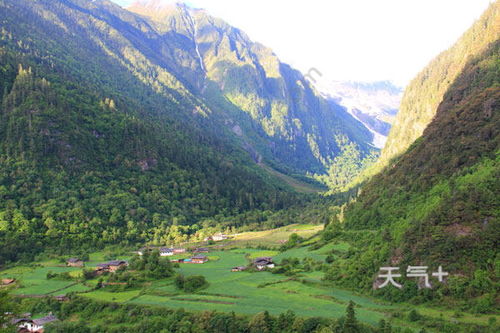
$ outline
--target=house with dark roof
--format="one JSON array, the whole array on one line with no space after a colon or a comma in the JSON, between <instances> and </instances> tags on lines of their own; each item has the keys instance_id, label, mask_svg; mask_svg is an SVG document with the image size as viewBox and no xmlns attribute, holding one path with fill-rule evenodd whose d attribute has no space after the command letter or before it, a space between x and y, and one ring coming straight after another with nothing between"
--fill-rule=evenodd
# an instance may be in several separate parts
<instances>
[{"instance_id":1,"label":"house with dark roof","mask_svg":"<svg viewBox=\"0 0 500 333\"><path fill-rule=\"evenodd\" d=\"M256 258L253 263L255 267L259 270L263 270L267 268L274 268L275 266L275 265L271 257L259 257L261 258Z\"/></svg>"},{"instance_id":2,"label":"house with dark roof","mask_svg":"<svg viewBox=\"0 0 500 333\"><path fill-rule=\"evenodd\" d=\"M36 319L24 318L15 319L11 321L12 324L17 326L19 332L44 333L44 327L48 324L58 320L54 315L50 314L49 315L41 318Z\"/></svg>"},{"instance_id":3,"label":"house with dark roof","mask_svg":"<svg viewBox=\"0 0 500 333\"><path fill-rule=\"evenodd\" d=\"M124 267L128 265L128 262L123 260L113 260L108 262L99 264L96 267L96 272L97 274L101 274L105 272L116 272L119 268Z\"/></svg>"},{"instance_id":4,"label":"house with dark roof","mask_svg":"<svg viewBox=\"0 0 500 333\"><path fill-rule=\"evenodd\" d=\"M69 258L67 261L67 266L74 267L83 267L84 265L84 261L78 258Z\"/></svg>"},{"instance_id":5,"label":"house with dark roof","mask_svg":"<svg viewBox=\"0 0 500 333\"><path fill-rule=\"evenodd\" d=\"M174 249L172 248L163 247L159 249L160 256L173 256L174 254Z\"/></svg>"},{"instance_id":6,"label":"house with dark roof","mask_svg":"<svg viewBox=\"0 0 500 333\"><path fill-rule=\"evenodd\" d=\"M208 261L208 257L207 257L204 255L197 255L192 257L190 262L196 264L202 264Z\"/></svg>"}]
</instances>

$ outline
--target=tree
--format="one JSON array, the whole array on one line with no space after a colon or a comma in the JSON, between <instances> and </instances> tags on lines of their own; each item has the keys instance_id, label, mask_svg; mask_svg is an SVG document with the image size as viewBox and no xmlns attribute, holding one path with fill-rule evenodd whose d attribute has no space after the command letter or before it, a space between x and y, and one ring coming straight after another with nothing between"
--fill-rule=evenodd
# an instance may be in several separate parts
<instances>
[{"instance_id":1,"label":"tree","mask_svg":"<svg viewBox=\"0 0 500 333\"><path fill-rule=\"evenodd\" d=\"M414 309L413 309L409 312L408 316L408 320L412 322L418 321L420 318L420 314Z\"/></svg>"},{"instance_id":2,"label":"tree","mask_svg":"<svg viewBox=\"0 0 500 333\"><path fill-rule=\"evenodd\" d=\"M356 317L354 307L355 305L353 301L350 301L346 309L346 316L345 320L343 324L343 333L355 333L359 332L359 328Z\"/></svg>"},{"instance_id":3,"label":"tree","mask_svg":"<svg viewBox=\"0 0 500 333\"><path fill-rule=\"evenodd\" d=\"M252 333L269 333L273 331L273 323L268 311L264 311L257 314L250 320L249 325L249 332Z\"/></svg>"},{"instance_id":4,"label":"tree","mask_svg":"<svg viewBox=\"0 0 500 333\"><path fill-rule=\"evenodd\" d=\"M7 292L8 291L0 291L0 332L3 325L8 324L8 318L6 314L10 312L11 313L15 311L14 306L11 301L10 297Z\"/></svg>"}]
</instances>

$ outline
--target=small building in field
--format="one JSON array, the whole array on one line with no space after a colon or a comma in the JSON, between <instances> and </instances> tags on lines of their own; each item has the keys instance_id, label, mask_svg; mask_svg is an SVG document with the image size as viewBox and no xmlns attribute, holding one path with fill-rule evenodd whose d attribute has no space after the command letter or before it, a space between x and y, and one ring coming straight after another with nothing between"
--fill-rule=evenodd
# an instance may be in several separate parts
<instances>
[{"instance_id":1,"label":"small building in field","mask_svg":"<svg viewBox=\"0 0 500 333\"><path fill-rule=\"evenodd\" d=\"M78 258L71 258L67 260L67 266L72 267L83 267L84 265L84 261Z\"/></svg>"},{"instance_id":2,"label":"small building in field","mask_svg":"<svg viewBox=\"0 0 500 333\"><path fill-rule=\"evenodd\" d=\"M105 272L116 272L119 268L124 267L128 265L127 261L121 260L113 260L106 263L102 263L97 265L96 269L96 273L99 275Z\"/></svg>"},{"instance_id":3,"label":"small building in field","mask_svg":"<svg viewBox=\"0 0 500 333\"><path fill-rule=\"evenodd\" d=\"M171 248L162 247L159 251L161 257L168 256L173 256L174 254L174 250L175 249Z\"/></svg>"},{"instance_id":4,"label":"small building in field","mask_svg":"<svg viewBox=\"0 0 500 333\"><path fill-rule=\"evenodd\" d=\"M15 319L10 323L17 326L19 332L44 333L44 327L48 324L58 320L54 315L51 314L42 318L34 319L25 318Z\"/></svg>"},{"instance_id":5,"label":"small building in field","mask_svg":"<svg viewBox=\"0 0 500 333\"><path fill-rule=\"evenodd\" d=\"M1 280L1 284L4 286L10 285L14 284L16 280L13 278L5 278Z\"/></svg>"},{"instance_id":6,"label":"small building in field","mask_svg":"<svg viewBox=\"0 0 500 333\"><path fill-rule=\"evenodd\" d=\"M275 265L271 257L259 257L261 258L256 258L253 263L255 267L259 270L263 270L267 268L274 268L275 266Z\"/></svg>"},{"instance_id":7,"label":"small building in field","mask_svg":"<svg viewBox=\"0 0 500 333\"><path fill-rule=\"evenodd\" d=\"M174 248L173 250L174 254L181 254L186 252L186 249L184 248Z\"/></svg>"},{"instance_id":8,"label":"small building in field","mask_svg":"<svg viewBox=\"0 0 500 333\"><path fill-rule=\"evenodd\" d=\"M207 257L203 255L197 255L193 257L192 257L190 262L196 264L202 264L208 261L208 257Z\"/></svg>"},{"instance_id":9,"label":"small building in field","mask_svg":"<svg viewBox=\"0 0 500 333\"><path fill-rule=\"evenodd\" d=\"M240 272L245 270L248 268L245 266L236 266L238 267L234 267L230 270L233 272Z\"/></svg>"}]
</instances>

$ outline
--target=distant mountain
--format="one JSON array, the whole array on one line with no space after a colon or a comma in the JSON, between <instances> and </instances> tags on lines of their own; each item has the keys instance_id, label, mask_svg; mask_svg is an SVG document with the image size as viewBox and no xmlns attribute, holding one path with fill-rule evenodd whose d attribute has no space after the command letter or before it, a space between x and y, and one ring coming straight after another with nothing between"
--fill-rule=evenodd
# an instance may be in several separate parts
<instances>
[{"instance_id":1,"label":"distant mountain","mask_svg":"<svg viewBox=\"0 0 500 333\"><path fill-rule=\"evenodd\" d=\"M500 37L498 28L500 24L500 2L493 2L483 15L460 39L455 45L432 61L412 82L405 91L403 104L383 154L383 163L391 163L384 170L366 182L355 202L351 203L343 213L343 223L331 223L329 235L333 238L352 241L351 255L334 263L327 278L352 287L369 289L375 286L376 275L380 267L390 266L403 268L412 265L428 266L434 270L441 264L451 276L444 285L433 281L434 292L422 289L422 281L407 282L410 286L400 291L388 288L377 292L392 300L405 300L412 299L416 302L431 298L448 303L449 298L458 298L472 310L478 312L491 311L495 306L495 282L498 276L498 241L500 237L500 204L499 200L500 178L500 74L499 69Z\"/></svg>"},{"instance_id":2,"label":"distant mountain","mask_svg":"<svg viewBox=\"0 0 500 333\"><path fill-rule=\"evenodd\" d=\"M325 83L321 82L318 86L320 90L327 99L331 100L340 105L345 107L350 114L366 126L374 135L373 144L379 148L383 148L390 130L400 106L403 90L392 83L388 81L362 82L350 81L332 81Z\"/></svg>"}]
</instances>

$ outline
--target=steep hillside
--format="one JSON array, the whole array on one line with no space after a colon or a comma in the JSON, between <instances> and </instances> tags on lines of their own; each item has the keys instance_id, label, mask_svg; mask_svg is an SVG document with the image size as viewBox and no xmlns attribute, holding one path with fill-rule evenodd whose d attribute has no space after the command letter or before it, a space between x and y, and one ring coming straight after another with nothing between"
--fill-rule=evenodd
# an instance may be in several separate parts
<instances>
[{"instance_id":1,"label":"steep hillside","mask_svg":"<svg viewBox=\"0 0 500 333\"><path fill-rule=\"evenodd\" d=\"M164 244L173 234L188 235L201 227L197 222L210 217L212 225L217 220L256 210L273 211L301 203L302 199L275 177L265 172L253 160L230 129L221 125L223 111L213 110L164 67L160 66L162 58L148 41L147 36L158 36L148 22L107 1L19 1L1 0L0 5L0 90L2 94L0 120L0 263L32 256L49 247L62 251L84 247L97 247L107 244L130 244L152 240ZM247 222L243 216L237 221L241 226Z\"/></svg>"},{"instance_id":2,"label":"steep hillside","mask_svg":"<svg viewBox=\"0 0 500 333\"><path fill-rule=\"evenodd\" d=\"M128 10L152 19L159 38L177 46L176 54L167 55L179 70L175 73L209 101L219 102L218 106L223 107L222 101L227 102L241 110L251 119L250 125L246 125L242 116L234 113L225 115L225 124L244 140L247 148L253 149L269 161L275 161L297 172L324 173L334 161L344 155L347 147L351 147L359 153L358 163L377 154L377 149L371 145L373 134L337 104L328 102L317 93L300 73L280 61L272 51L261 44L252 42L245 33L216 18L210 16L203 10L192 9L184 5L166 3L160 0L142 0L133 4ZM262 139L260 143L251 139L252 135ZM339 179L343 184L350 179ZM182 57L177 56L177 52L182 52Z\"/></svg>"},{"instance_id":3,"label":"steep hillside","mask_svg":"<svg viewBox=\"0 0 500 333\"><path fill-rule=\"evenodd\" d=\"M499 204L500 174L500 43L497 29L497 39L467 57L467 62L452 82L434 112L435 116L423 133L400 158L366 184L357 200L345 210L343 223L333 222L325 234L325 239L341 239L350 241L353 247L349 256L334 263L328 276L330 280L353 287L366 289L377 286L375 279L380 266L393 266L405 268L409 265L422 265L434 270L441 264L451 275L444 285L432 280L433 292L423 289L417 290L417 284L410 279L403 281L406 287L402 290L387 288L376 291L393 300L413 299L418 302L434 298L440 300L449 299L460 300L477 312L492 311L498 291L495 287L500 263L497 252L500 235ZM490 26L498 27L500 20L497 1L465 36L474 36L476 45L482 45L484 39L492 39ZM425 99L428 86L423 84L421 92L413 86L405 95L414 94ZM454 67L454 59L448 50L448 62L440 56L437 61L442 61L443 70ZM437 62L433 61L423 74L437 70ZM417 98L414 102L417 109L422 109ZM466 39L461 39L459 45L464 43ZM458 50L456 45L450 50ZM478 27L486 28L479 32Z\"/></svg>"},{"instance_id":4,"label":"steep hillside","mask_svg":"<svg viewBox=\"0 0 500 333\"><path fill-rule=\"evenodd\" d=\"M412 143L421 136L428 125L432 121L445 94L473 57L484 52L491 43L498 39L500 29L498 19L499 3L495 2L471 28L459 39L455 45L438 56L421 72L413 79L405 90L401 104L400 110L395 120L386 144L376 165L368 174L372 175L389 164L391 159L396 158L407 150Z\"/></svg>"}]
</instances>

